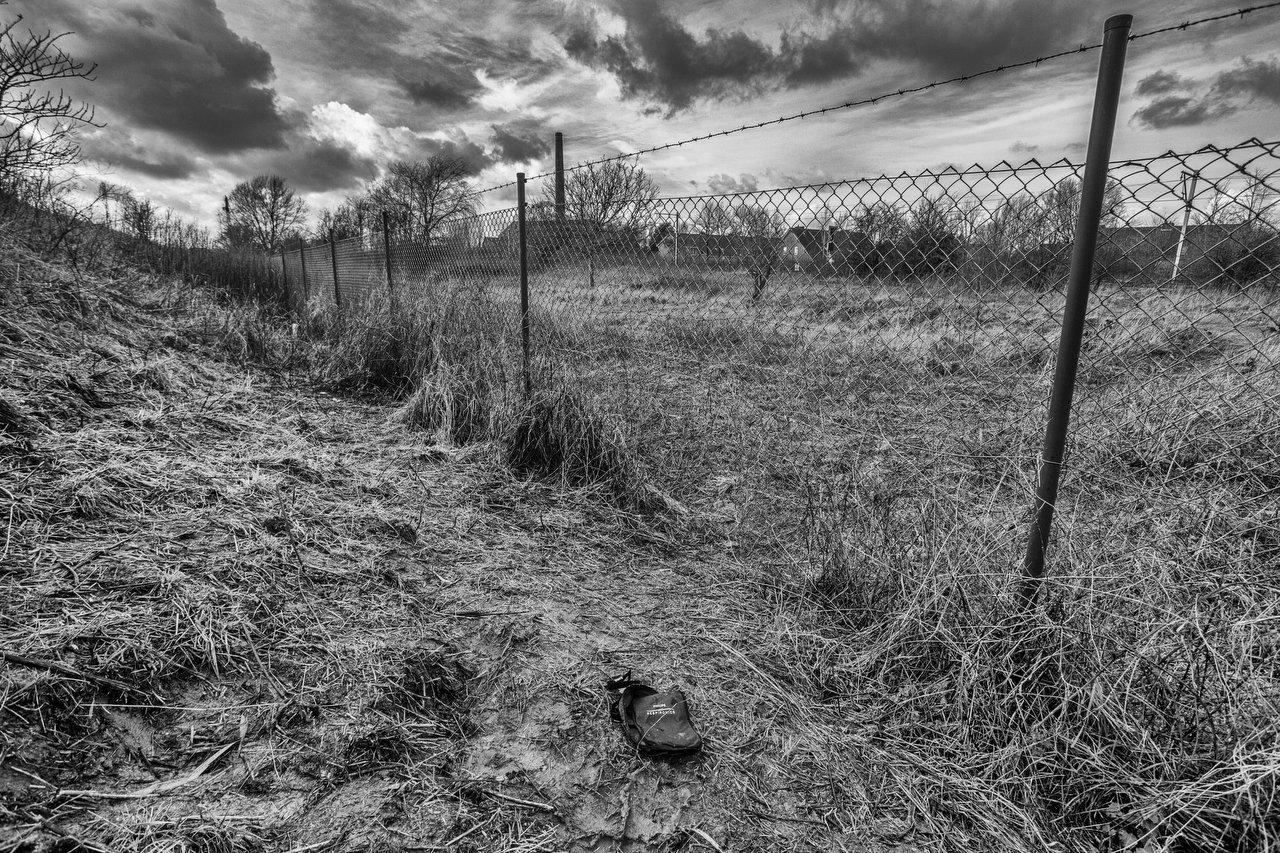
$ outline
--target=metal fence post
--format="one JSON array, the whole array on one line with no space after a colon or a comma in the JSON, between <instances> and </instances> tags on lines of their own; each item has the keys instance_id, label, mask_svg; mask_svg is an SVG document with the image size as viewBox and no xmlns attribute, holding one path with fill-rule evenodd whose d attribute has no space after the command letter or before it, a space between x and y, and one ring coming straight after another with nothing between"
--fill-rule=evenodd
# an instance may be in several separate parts
<instances>
[{"instance_id":1,"label":"metal fence post","mask_svg":"<svg viewBox=\"0 0 1280 853\"><path fill-rule=\"evenodd\" d=\"M1185 194L1185 207L1172 272L1169 283L1174 284L1178 278L1188 225L1196 192L1198 173L1194 172L1184 171L1182 175L1182 181ZM1190 179L1189 190L1186 183L1188 176Z\"/></svg>"},{"instance_id":2,"label":"metal fence post","mask_svg":"<svg viewBox=\"0 0 1280 853\"><path fill-rule=\"evenodd\" d=\"M517 173L519 251L520 269L521 324L521 334L523 358L523 375L526 399L531 399L530 342L529 298L527 252L525 181L525 173Z\"/></svg>"},{"instance_id":3,"label":"metal fence post","mask_svg":"<svg viewBox=\"0 0 1280 853\"><path fill-rule=\"evenodd\" d=\"M309 301L309 287L305 259L305 244L300 236L298 239L302 284L303 304L304 310Z\"/></svg>"},{"instance_id":4,"label":"metal fence post","mask_svg":"<svg viewBox=\"0 0 1280 853\"><path fill-rule=\"evenodd\" d=\"M385 208L381 213L384 238L384 255L387 285L389 297L394 298L394 293L392 273L392 253L390 239L389 217Z\"/></svg>"},{"instance_id":5,"label":"metal fence post","mask_svg":"<svg viewBox=\"0 0 1280 853\"><path fill-rule=\"evenodd\" d=\"M1018 602L1025 611L1035 604L1045 573L1045 554L1051 529L1067 436L1088 301L1090 283L1097 244L1112 141L1132 15L1123 14L1109 17L1104 26L1104 42L1100 61L1081 197L1065 300L1065 307L1034 505L1035 515L1029 534L1022 575L1016 590Z\"/></svg>"},{"instance_id":6,"label":"metal fence post","mask_svg":"<svg viewBox=\"0 0 1280 853\"><path fill-rule=\"evenodd\" d=\"M291 290L289 280L286 260L287 254L282 243L280 250L282 279L283 293L286 306L288 310L293 310Z\"/></svg>"},{"instance_id":7,"label":"metal fence post","mask_svg":"<svg viewBox=\"0 0 1280 853\"><path fill-rule=\"evenodd\" d=\"M566 217L565 172L564 164L563 133L555 132L555 213L557 222L563 223Z\"/></svg>"},{"instance_id":8,"label":"metal fence post","mask_svg":"<svg viewBox=\"0 0 1280 853\"><path fill-rule=\"evenodd\" d=\"M340 314L342 307L341 289L340 291L334 232L331 227L328 232L328 236L331 259L331 265L334 287L335 305Z\"/></svg>"}]
</instances>

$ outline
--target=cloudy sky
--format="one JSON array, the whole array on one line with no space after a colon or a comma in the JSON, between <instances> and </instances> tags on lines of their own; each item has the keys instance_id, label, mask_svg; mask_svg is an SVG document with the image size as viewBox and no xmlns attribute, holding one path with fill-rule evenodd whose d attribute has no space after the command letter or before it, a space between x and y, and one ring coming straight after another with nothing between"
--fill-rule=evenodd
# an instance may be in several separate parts
<instances>
[{"instance_id":1,"label":"cloudy sky","mask_svg":"<svg viewBox=\"0 0 1280 853\"><path fill-rule=\"evenodd\" d=\"M60 44L75 56L97 64L96 79L71 91L96 105L106 125L83 138L87 170L210 226L224 192L254 174L280 173L302 192L313 212L357 191L391 160L453 152L470 163L478 187L549 169L554 131L563 131L571 163L906 87L1098 41L1107 15L1131 12L1136 32L1238 8L1235 0L503 0L9 0L0 16L24 15L23 27L71 32ZM1098 57L1093 51L1033 68L654 154L641 160L667 195L772 187L960 164L1082 157ZM1280 8L1131 43L1115 151L1121 157L1280 137ZM485 196L489 207L511 204L512 190Z\"/></svg>"}]
</instances>

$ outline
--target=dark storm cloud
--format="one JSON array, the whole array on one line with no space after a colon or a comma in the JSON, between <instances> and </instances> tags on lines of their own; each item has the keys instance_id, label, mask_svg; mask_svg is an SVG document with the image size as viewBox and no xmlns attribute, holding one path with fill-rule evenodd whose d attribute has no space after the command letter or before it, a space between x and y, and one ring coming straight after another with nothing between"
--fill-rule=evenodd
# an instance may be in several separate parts
<instances>
[{"instance_id":1,"label":"dark storm cloud","mask_svg":"<svg viewBox=\"0 0 1280 853\"><path fill-rule=\"evenodd\" d=\"M462 30L463 23L457 20L431 38L429 51L418 56L400 55L393 60L398 69L396 79L415 102L456 109L468 106L485 90L476 73L483 71L496 78L515 78L526 84L544 79L559 63L535 55L527 36L508 39L495 38L484 32L469 32Z\"/></svg>"},{"instance_id":2,"label":"dark storm cloud","mask_svg":"<svg viewBox=\"0 0 1280 853\"><path fill-rule=\"evenodd\" d=\"M673 112L689 107L695 98L718 98L749 93L760 88L762 76L772 74L777 58L770 48L741 31L708 29L700 41L654 0L632 0L618 5L617 12L624 18L626 29L622 37L599 38L593 21L578 23L563 45L572 58L588 66L605 70L616 76L625 96L656 100Z\"/></svg>"},{"instance_id":3,"label":"dark storm cloud","mask_svg":"<svg viewBox=\"0 0 1280 853\"><path fill-rule=\"evenodd\" d=\"M563 63L559 58L535 55L529 34L547 15L542 2L524 2L504 10L500 4L479 3L449 8L360 0L314 0L310 7L310 27L316 46L315 55L324 65L354 71L360 79L384 79L394 82L414 103L452 112L470 107L484 90L476 76L482 70L496 77L513 77L528 82L541 79ZM408 35L426 33L411 47ZM517 34L501 33L498 26L520 30Z\"/></svg>"},{"instance_id":4,"label":"dark storm cloud","mask_svg":"<svg viewBox=\"0 0 1280 853\"><path fill-rule=\"evenodd\" d=\"M147 145L142 144L132 137L105 129L81 136L81 148L86 158L114 169L125 170L161 179L182 179L190 177L199 171L199 165L194 158L181 151L166 150L153 144Z\"/></svg>"},{"instance_id":5,"label":"dark storm cloud","mask_svg":"<svg viewBox=\"0 0 1280 853\"><path fill-rule=\"evenodd\" d=\"M465 166L467 174L475 175L495 163L494 157L481 146L468 138L464 133L459 138L442 140L430 139L419 139L407 159L416 160L423 160L436 155L460 159Z\"/></svg>"},{"instance_id":6,"label":"dark storm cloud","mask_svg":"<svg viewBox=\"0 0 1280 853\"><path fill-rule=\"evenodd\" d=\"M112 10L73 0L42 0L31 22L41 25L73 29L82 45L78 57L97 64L97 80L92 86L93 101L110 114L134 127L163 131L210 154L283 146L290 122L276 104L275 92L266 86L275 76L271 57L262 46L233 32L213 0L187 0L154 12L136 5Z\"/></svg>"},{"instance_id":7,"label":"dark storm cloud","mask_svg":"<svg viewBox=\"0 0 1280 853\"><path fill-rule=\"evenodd\" d=\"M460 109L469 105L475 97L483 91L483 87L474 74L458 68L445 65L437 65L433 61L432 68L419 80L398 78L399 84L415 103L423 103L447 109Z\"/></svg>"},{"instance_id":8,"label":"dark storm cloud","mask_svg":"<svg viewBox=\"0 0 1280 853\"><path fill-rule=\"evenodd\" d=\"M456 157L462 160L466 166L469 174L475 175L494 163L492 156L485 152L481 146L467 139L457 142L451 140L441 144L439 153L446 156Z\"/></svg>"},{"instance_id":9,"label":"dark storm cloud","mask_svg":"<svg viewBox=\"0 0 1280 853\"><path fill-rule=\"evenodd\" d=\"M1280 103L1280 64L1274 56L1268 60L1257 61L1247 57L1242 58L1238 66L1219 73L1215 79L1210 94L1217 97L1230 98L1238 96Z\"/></svg>"},{"instance_id":10,"label":"dark storm cloud","mask_svg":"<svg viewBox=\"0 0 1280 853\"><path fill-rule=\"evenodd\" d=\"M1148 75L1140 80L1135 88L1135 94L1142 96L1153 96L1165 94L1194 87L1194 82L1182 77L1175 72L1161 70Z\"/></svg>"},{"instance_id":11,"label":"dark storm cloud","mask_svg":"<svg viewBox=\"0 0 1280 853\"><path fill-rule=\"evenodd\" d=\"M310 10L316 37L315 47L333 58L333 64L343 68L353 68L363 71L376 71L379 57L384 63L388 54L396 50L396 45L410 28L405 14L387 3L374 0L319 0L311 5Z\"/></svg>"},{"instance_id":12,"label":"dark storm cloud","mask_svg":"<svg viewBox=\"0 0 1280 853\"><path fill-rule=\"evenodd\" d=\"M935 74L949 76L970 73L1073 46L1080 22L1091 20L1090 11L1098 5L1094 0L1072 3L1052 3L1041 0L980 0L961 4L950 0L864 0L843 16L839 8L835 13L852 51L859 57L910 61Z\"/></svg>"},{"instance_id":13,"label":"dark storm cloud","mask_svg":"<svg viewBox=\"0 0 1280 853\"><path fill-rule=\"evenodd\" d=\"M353 189L376 177L378 170L374 160L361 157L342 145L328 141L310 140L291 147L289 151L273 155L273 164L261 171L277 173L285 176L296 189L306 192L318 192Z\"/></svg>"},{"instance_id":14,"label":"dark storm cloud","mask_svg":"<svg viewBox=\"0 0 1280 853\"><path fill-rule=\"evenodd\" d=\"M522 130L509 125L492 125L493 134L490 139L494 155L500 162L528 162L539 158L549 153L552 145L533 130Z\"/></svg>"},{"instance_id":15,"label":"dark storm cloud","mask_svg":"<svg viewBox=\"0 0 1280 853\"><path fill-rule=\"evenodd\" d=\"M960 5L948 0L866 0L858 4L819 4L820 17L782 31L777 49L745 31L710 28L698 37L668 11L659 0L615 0L614 7L625 23L623 35L603 37L590 17L573 24L563 44L568 55L579 62L615 75L625 96L661 103L668 115L688 108L695 100L746 96L767 89L795 88L854 77L873 59L907 61L930 73L948 76L977 71L1061 45L1065 34L1073 33L1081 9L1034 0L1009 0Z\"/></svg>"},{"instance_id":16,"label":"dark storm cloud","mask_svg":"<svg viewBox=\"0 0 1280 853\"><path fill-rule=\"evenodd\" d=\"M784 75L787 85L795 87L820 83L852 76L862 70L862 63L854 55L845 32L840 30L823 37L816 37L805 32L783 33L780 52L785 70Z\"/></svg>"},{"instance_id":17,"label":"dark storm cloud","mask_svg":"<svg viewBox=\"0 0 1280 853\"><path fill-rule=\"evenodd\" d=\"M1157 98L1135 112L1132 121L1139 125L1154 129L1201 124L1209 120L1234 112L1235 108L1228 104L1216 103L1209 99L1200 99L1183 95L1166 95Z\"/></svg>"},{"instance_id":18,"label":"dark storm cloud","mask_svg":"<svg viewBox=\"0 0 1280 853\"><path fill-rule=\"evenodd\" d=\"M1174 74L1162 71L1148 76L1139 82L1136 92L1140 95L1158 95L1154 99L1137 110L1130 121L1136 125L1156 129L1200 124L1239 112L1246 103L1259 100L1280 103L1280 62L1274 57L1263 61L1244 56L1236 65L1217 74L1203 94L1196 94L1204 87L1200 81L1179 78ZM1172 94L1176 90L1184 93Z\"/></svg>"},{"instance_id":19,"label":"dark storm cloud","mask_svg":"<svg viewBox=\"0 0 1280 853\"><path fill-rule=\"evenodd\" d=\"M362 157L340 143L332 140L320 140L291 133L284 149L253 151L227 158L222 165L235 177L235 181L246 180L256 175L278 175L284 178L294 190L304 193L318 193L336 191L358 192L379 175L378 165L373 159Z\"/></svg>"}]
</instances>

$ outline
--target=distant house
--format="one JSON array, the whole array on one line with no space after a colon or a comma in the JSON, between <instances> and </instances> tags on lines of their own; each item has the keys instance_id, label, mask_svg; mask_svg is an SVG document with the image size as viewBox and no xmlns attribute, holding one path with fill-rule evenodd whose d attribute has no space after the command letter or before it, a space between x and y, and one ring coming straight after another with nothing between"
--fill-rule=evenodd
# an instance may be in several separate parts
<instances>
[{"instance_id":1,"label":"distant house","mask_svg":"<svg viewBox=\"0 0 1280 853\"><path fill-rule=\"evenodd\" d=\"M854 272L866 266L875 255L875 246L865 233L834 228L810 228L797 226L789 229L783 238L781 250L783 262L797 268L814 267L845 273Z\"/></svg>"},{"instance_id":2,"label":"distant house","mask_svg":"<svg viewBox=\"0 0 1280 853\"><path fill-rule=\"evenodd\" d=\"M781 247L781 254L785 264L808 265L825 261L827 256L826 241L828 229L818 229L802 227L791 227L784 236Z\"/></svg>"},{"instance_id":3,"label":"distant house","mask_svg":"<svg viewBox=\"0 0 1280 853\"><path fill-rule=\"evenodd\" d=\"M705 254L705 244L704 235L694 232L671 232L663 235L654 248L662 256L675 256L679 254L691 254L696 253Z\"/></svg>"}]
</instances>

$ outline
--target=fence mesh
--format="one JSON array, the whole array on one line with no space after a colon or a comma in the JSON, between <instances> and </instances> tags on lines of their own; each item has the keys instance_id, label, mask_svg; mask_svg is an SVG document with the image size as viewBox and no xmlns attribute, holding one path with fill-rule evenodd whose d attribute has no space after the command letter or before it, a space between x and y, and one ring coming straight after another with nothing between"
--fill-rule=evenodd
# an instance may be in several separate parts
<instances>
[{"instance_id":1,"label":"fence mesh","mask_svg":"<svg viewBox=\"0 0 1280 853\"><path fill-rule=\"evenodd\" d=\"M694 501L747 542L785 539L801 515L810 523L842 490L874 481L890 495L944 490L970 499L975 521L1016 553L1034 482L1080 196L1082 165L1065 161L943 170L759 192L612 203L608 199L569 204L561 214L546 200L529 205L526 227L535 376L567 380L626 431L636 449L681 501ZM1161 528L1200 560L1248 546L1260 561L1277 556L1277 363L1280 359L1279 143L1255 142L1111 164L1063 490L1059 548L1087 542L1105 552L1106 532L1118 524ZM379 232L282 255L291 292L332 303L335 265L345 310L383 287L412 299L466 293L486 301L511 341L520 335L519 238L514 209L435 225L430 238L391 239L391 281ZM552 195L534 185L530 198Z\"/></svg>"}]
</instances>

